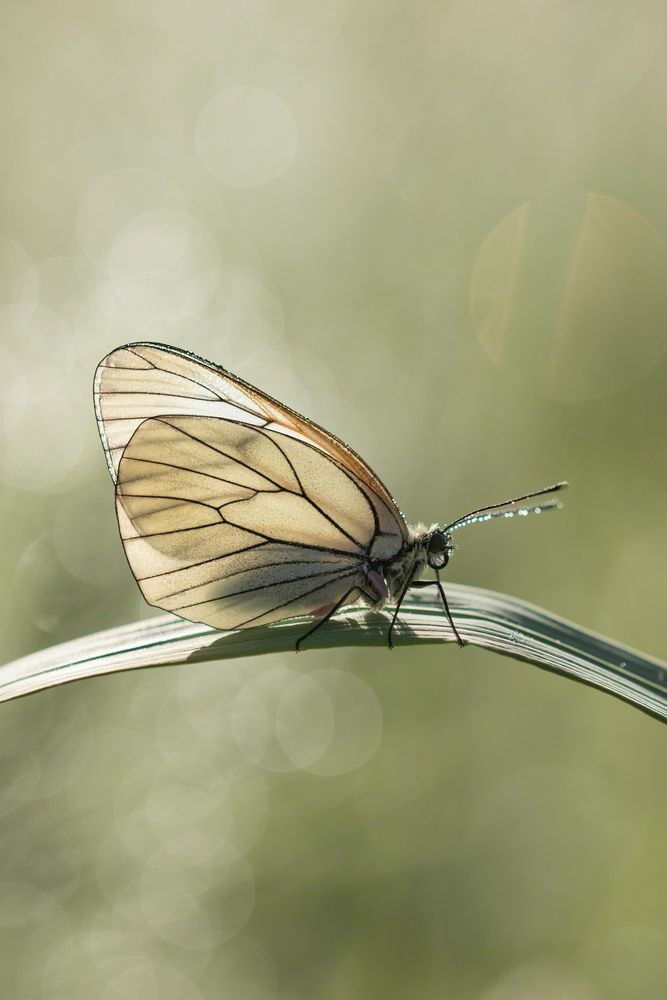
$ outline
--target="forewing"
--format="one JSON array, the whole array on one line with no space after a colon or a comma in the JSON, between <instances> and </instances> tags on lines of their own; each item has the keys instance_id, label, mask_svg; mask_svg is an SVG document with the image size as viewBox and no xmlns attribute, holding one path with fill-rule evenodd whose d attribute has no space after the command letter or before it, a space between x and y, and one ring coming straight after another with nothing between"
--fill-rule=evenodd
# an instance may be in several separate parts
<instances>
[{"instance_id":1,"label":"forewing","mask_svg":"<svg viewBox=\"0 0 667 1000\"><path fill-rule=\"evenodd\" d=\"M350 602L356 598L355 586L363 580L363 564L377 534L372 506L362 488L328 456L304 442L283 437L275 432L214 417L171 416L144 419L124 448L117 475L117 510L120 529L129 564L149 604L219 628L238 628L278 620L296 615L323 613L347 595Z\"/></svg>"},{"instance_id":2,"label":"forewing","mask_svg":"<svg viewBox=\"0 0 667 1000\"><path fill-rule=\"evenodd\" d=\"M94 382L94 397L99 429L111 475L116 481L123 450L142 421L150 417L180 414L222 417L256 425L266 425L267 417L247 394L205 362L177 349L148 344L134 344L114 350L97 367Z\"/></svg>"},{"instance_id":3,"label":"forewing","mask_svg":"<svg viewBox=\"0 0 667 1000\"><path fill-rule=\"evenodd\" d=\"M282 442L289 439L307 443L333 460L366 497L374 519L375 535L371 554L373 558L386 559L396 554L409 536L405 520L385 486L356 453L332 434L235 376L193 355L175 348L139 342L113 351L98 367L95 378L94 394L99 427L110 471L115 481L124 449L141 423L148 418L179 414L218 418L264 429Z\"/></svg>"}]
</instances>

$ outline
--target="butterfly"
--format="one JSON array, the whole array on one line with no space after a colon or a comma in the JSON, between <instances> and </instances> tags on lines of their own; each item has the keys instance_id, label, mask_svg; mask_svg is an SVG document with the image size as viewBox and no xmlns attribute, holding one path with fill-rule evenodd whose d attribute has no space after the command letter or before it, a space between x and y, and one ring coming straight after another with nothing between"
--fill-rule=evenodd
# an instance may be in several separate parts
<instances>
[{"instance_id":1,"label":"butterfly","mask_svg":"<svg viewBox=\"0 0 667 1000\"><path fill-rule=\"evenodd\" d=\"M452 532L474 522L561 506L554 499L519 509L524 501L562 490L564 482L510 500L474 510L446 526L409 526L387 488L365 462L339 438L243 380L185 350L154 343L135 343L113 350L97 367L94 382L94 401L101 439L115 488L118 525L128 563L148 604L224 631L262 625L298 616L311 616L314 624L297 640L296 649L342 606L360 602L376 609L391 601L395 605L388 632L389 648L402 601L411 587L436 585L456 640L464 645L451 614L439 574L453 552ZM435 571L435 581L418 580L426 566Z\"/></svg>"}]
</instances>

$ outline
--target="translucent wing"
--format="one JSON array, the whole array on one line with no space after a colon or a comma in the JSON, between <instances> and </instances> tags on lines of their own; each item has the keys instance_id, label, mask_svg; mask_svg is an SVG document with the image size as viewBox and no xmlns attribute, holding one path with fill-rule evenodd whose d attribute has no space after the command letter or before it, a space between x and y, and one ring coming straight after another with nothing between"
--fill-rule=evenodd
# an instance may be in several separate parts
<instances>
[{"instance_id":1,"label":"translucent wing","mask_svg":"<svg viewBox=\"0 0 667 1000\"><path fill-rule=\"evenodd\" d=\"M118 520L128 560L146 599L153 605L220 628L244 627L298 615L324 613L345 597L354 602L365 578L363 564L370 558L387 558L400 550L407 532L402 516L386 490L364 463L331 435L232 376L182 352L153 345L134 345L114 351L98 368L95 381L96 409L109 466L116 483Z\"/></svg>"},{"instance_id":2,"label":"translucent wing","mask_svg":"<svg viewBox=\"0 0 667 1000\"><path fill-rule=\"evenodd\" d=\"M153 416L181 414L220 417L232 421L273 430L277 433L304 441L328 455L355 477L359 486L367 495L375 513L376 531L371 553L373 558L386 559L396 554L408 538L408 530L403 516L383 483L355 452L332 434L235 376L185 351L157 344L137 343L115 350L100 363L95 375L94 392L98 424L111 475L116 480L123 450L142 421Z\"/></svg>"}]
</instances>

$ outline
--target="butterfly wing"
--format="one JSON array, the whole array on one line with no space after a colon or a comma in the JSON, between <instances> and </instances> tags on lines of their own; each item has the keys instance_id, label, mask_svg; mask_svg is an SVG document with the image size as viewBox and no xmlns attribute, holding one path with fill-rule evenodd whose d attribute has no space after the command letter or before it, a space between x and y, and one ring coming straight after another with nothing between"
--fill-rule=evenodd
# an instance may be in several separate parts
<instances>
[{"instance_id":1,"label":"butterfly wing","mask_svg":"<svg viewBox=\"0 0 667 1000\"><path fill-rule=\"evenodd\" d=\"M96 411L110 471L116 483L118 520L128 560L148 603L223 629L263 623L297 615L323 613L346 596L351 603L364 579L363 564L370 558L387 558L399 551L407 535L406 524L388 492L358 456L327 432L228 373L186 353L157 345L137 344L116 350L99 365L95 379Z\"/></svg>"}]
</instances>

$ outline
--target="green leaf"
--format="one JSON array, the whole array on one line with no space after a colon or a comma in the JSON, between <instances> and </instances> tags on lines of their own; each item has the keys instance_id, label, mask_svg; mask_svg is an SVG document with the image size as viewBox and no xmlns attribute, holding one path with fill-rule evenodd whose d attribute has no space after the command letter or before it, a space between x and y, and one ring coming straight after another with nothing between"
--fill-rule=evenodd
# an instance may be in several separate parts
<instances>
[{"instance_id":1,"label":"green leaf","mask_svg":"<svg viewBox=\"0 0 667 1000\"><path fill-rule=\"evenodd\" d=\"M446 592L457 627L466 642L518 659L604 690L663 720L667 719L667 664L571 623L523 601L502 594L451 583ZM165 614L137 623L108 630L41 651L0 667L0 702L85 677L133 669L236 658L293 650L297 638L313 624L311 619L294 619L255 629L222 632ZM386 645L389 616L357 607L344 609L317 631L305 644L304 655L321 648ZM435 591L415 591L403 604L396 633L394 656L400 656L400 647L428 643L453 642L453 636Z\"/></svg>"}]
</instances>

